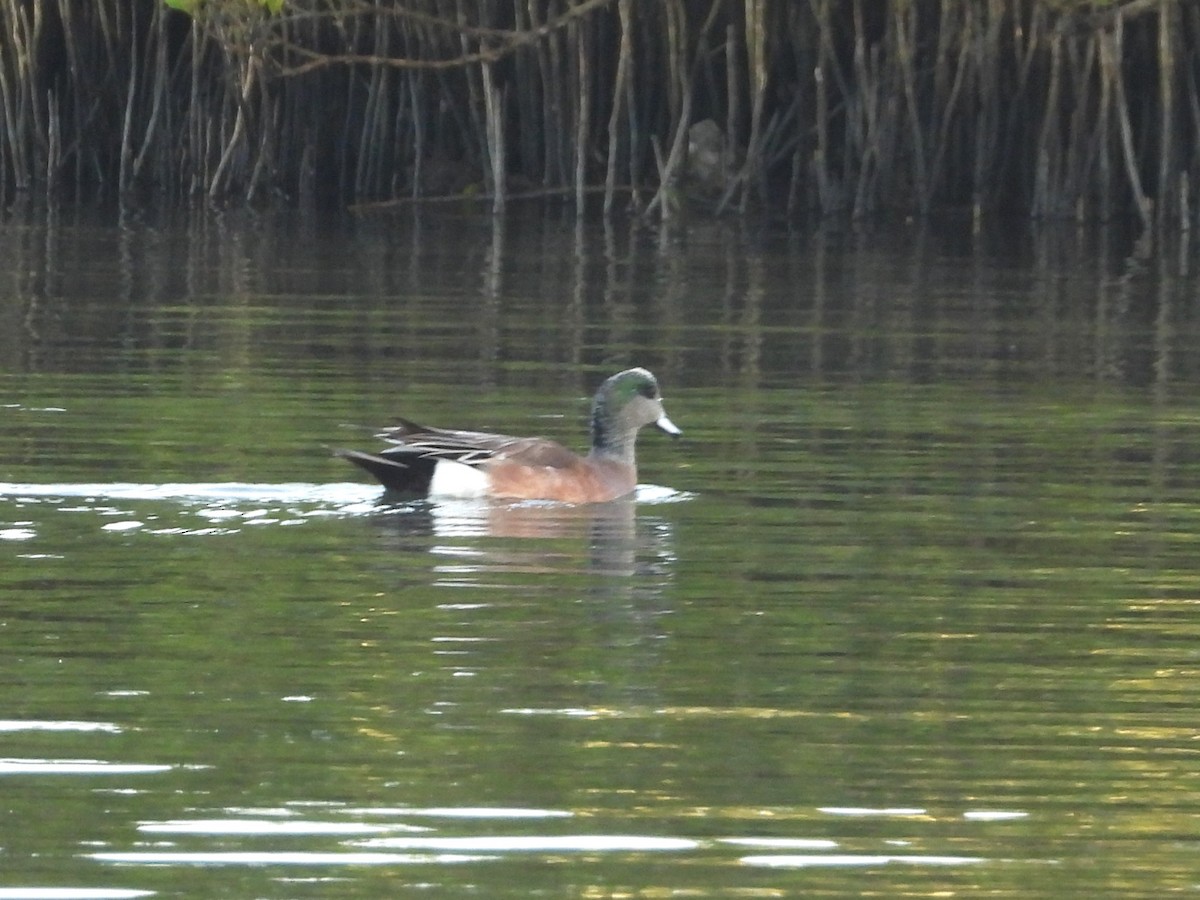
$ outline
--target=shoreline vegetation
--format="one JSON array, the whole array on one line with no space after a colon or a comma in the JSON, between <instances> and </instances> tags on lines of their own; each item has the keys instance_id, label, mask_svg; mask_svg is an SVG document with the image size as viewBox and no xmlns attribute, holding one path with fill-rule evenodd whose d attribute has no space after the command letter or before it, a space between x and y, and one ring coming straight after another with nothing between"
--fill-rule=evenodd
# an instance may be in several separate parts
<instances>
[{"instance_id":1,"label":"shoreline vegetation","mask_svg":"<svg viewBox=\"0 0 1200 900\"><path fill-rule=\"evenodd\" d=\"M0 0L0 199L209 200L223 204L332 203L368 210L442 199L474 198L497 209L523 196L558 196L580 208L593 203L660 221L674 217L685 204L715 213L865 217L966 209L975 219L998 214L1083 222L1133 218L1145 225L1189 230L1200 211L1200 4L1175 0L192 0Z\"/></svg>"}]
</instances>

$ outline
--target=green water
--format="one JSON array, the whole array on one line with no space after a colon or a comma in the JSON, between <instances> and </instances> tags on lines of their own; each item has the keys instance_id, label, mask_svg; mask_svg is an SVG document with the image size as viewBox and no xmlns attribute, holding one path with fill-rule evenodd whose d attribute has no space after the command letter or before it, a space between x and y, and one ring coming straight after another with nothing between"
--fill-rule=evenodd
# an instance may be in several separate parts
<instances>
[{"instance_id":1,"label":"green water","mask_svg":"<svg viewBox=\"0 0 1200 900\"><path fill-rule=\"evenodd\" d=\"M1200 477L1197 341L1188 253L1137 262L1114 239L908 231L875 235L747 234L715 225L667 237L522 215L497 234L488 219L327 223L319 232L294 223L199 216L138 222L11 220L0 235L7 274L0 298L0 896L60 896L694 896L1156 896L1197 890ZM437 424L545 434L579 447L594 385L627 363L655 369L682 442L648 431L638 444L642 486L632 502L577 509L547 504L378 506L378 492L328 448L373 445L370 429L400 414Z\"/></svg>"}]
</instances>

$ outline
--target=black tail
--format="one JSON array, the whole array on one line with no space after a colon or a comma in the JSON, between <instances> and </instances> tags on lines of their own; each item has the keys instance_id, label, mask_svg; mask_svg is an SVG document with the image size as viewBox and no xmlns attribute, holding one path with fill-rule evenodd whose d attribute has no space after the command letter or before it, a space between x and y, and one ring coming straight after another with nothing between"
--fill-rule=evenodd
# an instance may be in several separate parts
<instances>
[{"instance_id":1,"label":"black tail","mask_svg":"<svg viewBox=\"0 0 1200 900\"><path fill-rule=\"evenodd\" d=\"M335 455L347 460L368 472L381 483L388 493L418 497L427 496L436 460L414 454L406 454L403 462L388 456L372 454L354 450L339 449L334 451Z\"/></svg>"}]
</instances>

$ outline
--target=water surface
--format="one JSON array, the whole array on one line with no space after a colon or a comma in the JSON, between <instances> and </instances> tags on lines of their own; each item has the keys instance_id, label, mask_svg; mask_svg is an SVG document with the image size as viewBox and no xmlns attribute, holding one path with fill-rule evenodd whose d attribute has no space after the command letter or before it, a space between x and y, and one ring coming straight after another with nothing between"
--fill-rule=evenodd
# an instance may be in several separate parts
<instances>
[{"instance_id":1,"label":"water surface","mask_svg":"<svg viewBox=\"0 0 1200 900\"><path fill-rule=\"evenodd\" d=\"M0 679L1 897L266 896L462 896L844 895L1151 896L1196 889L1197 529L1200 494L1194 258L1186 246L1139 257L1119 234L979 233L955 226L869 232L741 230L725 222L663 234L522 212L504 224L445 209L415 220L298 222L230 215L8 217L0 231ZM372 429L401 414L434 424L545 434L579 447L590 393L605 375L632 363L655 370L683 441L643 434L638 496L589 509L542 503L381 505L379 494L329 448L373 445Z\"/></svg>"}]
</instances>

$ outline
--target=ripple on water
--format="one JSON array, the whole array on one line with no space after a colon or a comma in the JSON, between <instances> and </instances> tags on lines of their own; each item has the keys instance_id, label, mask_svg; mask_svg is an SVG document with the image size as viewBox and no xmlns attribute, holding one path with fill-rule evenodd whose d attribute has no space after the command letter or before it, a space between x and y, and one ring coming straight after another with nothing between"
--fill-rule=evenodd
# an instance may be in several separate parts
<instances>
[{"instance_id":1,"label":"ripple on water","mask_svg":"<svg viewBox=\"0 0 1200 900\"><path fill-rule=\"evenodd\" d=\"M558 503L531 501L493 503L463 500L386 503L378 487L359 483L181 483L147 484L115 482L42 484L0 483L0 498L12 498L20 508L50 508L57 512L86 513L110 519L99 526L100 531L111 534L142 533L163 536L207 536L235 534L244 527L297 526L314 519L384 515L399 518L409 515L429 518L436 534L474 537L496 531L496 517L536 519L542 526L553 525L556 517L578 518L579 507ZM691 494L656 485L638 485L636 503L650 506L688 501ZM18 521L0 528L0 540L31 541L38 537L37 521ZM133 508L142 503L174 503L177 508L165 512ZM203 525L181 523L171 517L174 512L203 520Z\"/></svg>"}]
</instances>

